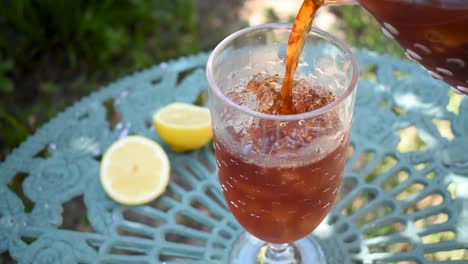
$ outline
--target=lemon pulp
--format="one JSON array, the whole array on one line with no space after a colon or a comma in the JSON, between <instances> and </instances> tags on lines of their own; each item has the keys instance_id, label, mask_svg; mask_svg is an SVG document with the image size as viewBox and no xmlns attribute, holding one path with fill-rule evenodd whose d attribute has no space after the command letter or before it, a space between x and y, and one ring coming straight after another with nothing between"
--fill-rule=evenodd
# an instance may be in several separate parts
<instances>
[{"instance_id":1,"label":"lemon pulp","mask_svg":"<svg viewBox=\"0 0 468 264\"><path fill-rule=\"evenodd\" d=\"M153 115L153 120L155 128L162 140L166 143L176 152L180 152L194 150L202 147L210 141L212 137L211 118L209 110L203 107L182 103L172 103L162 108Z\"/></svg>"},{"instance_id":2,"label":"lemon pulp","mask_svg":"<svg viewBox=\"0 0 468 264\"><path fill-rule=\"evenodd\" d=\"M166 154L159 144L151 140L141 136L129 136L114 142L106 152L101 163L101 182L104 189L111 198L123 204L132 205L142 204L150 201L162 194L168 184L170 167L169 161Z\"/></svg>"}]
</instances>

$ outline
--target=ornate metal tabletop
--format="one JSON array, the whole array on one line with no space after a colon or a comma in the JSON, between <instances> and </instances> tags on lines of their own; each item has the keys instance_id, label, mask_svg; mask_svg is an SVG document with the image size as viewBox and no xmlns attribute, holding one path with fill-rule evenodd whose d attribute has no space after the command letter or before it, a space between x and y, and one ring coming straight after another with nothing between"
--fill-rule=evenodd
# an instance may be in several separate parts
<instances>
[{"instance_id":1,"label":"ornate metal tabletop","mask_svg":"<svg viewBox=\"0 0 468 264\"><path fill-rule=\"evenodd\" d=\"M0 253L7 251L19 263L225 263L230 247L243 231L226 207L216 176L214 159L211 147L184 154L175 154L166 147L171 163L171 182L163 196L146 205L129 207L117 204L105 195L99 180L100 156L115 140L129 134L139 134L160 142L151 122L152 112L173 101L193 103L208 87L205 76L206 53L161 64L118 81L81 100L45 125L8 156L0 166ZM362 79L359 83L352 137L352 147L339 200L329 215L314 233L323 247L330 264L358 263L468 263L468 99L464 98L459 106L449 102L448 88L443 83L433 80L417 65L367 51L356 51L362 70ZM412 135L411 144L403 144Z\"/></svg>"}]
</instances>

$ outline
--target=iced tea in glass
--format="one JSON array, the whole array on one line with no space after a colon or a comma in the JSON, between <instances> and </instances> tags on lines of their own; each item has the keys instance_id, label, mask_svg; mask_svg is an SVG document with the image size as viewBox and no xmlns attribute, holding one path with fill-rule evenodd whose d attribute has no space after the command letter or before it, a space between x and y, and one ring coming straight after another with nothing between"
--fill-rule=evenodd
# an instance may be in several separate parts
<instances>
[{"instance_id":1,"label":"iced tea in glass","mask_svg":"<svg viewBox=\"0 0 468 264\"><path fill-rule=\"evenodd\" d=\"M316 228L332 207L339 189L343 174L353 114L355 91L358 74L357 62L348 47L333 36L317 29L312 29L307 35L292 85L291 96L292 107L287 115L282 114L282 101L278 100L284 80L285 54L291 28L291 24L268 24L245 29L231 35L218 45L211 55L207 65L207 75L210 87L209 93L217 168L221 187L228 205L235 218L253 237L248 235L240 237L231 255L231 263L254 263L260 253L265 255L261 257L267 263L282 261L286 263L299 263L301 259L313 263L324 263L324 258L318 245L309 234Z\"/></svg>"}]
</instances>

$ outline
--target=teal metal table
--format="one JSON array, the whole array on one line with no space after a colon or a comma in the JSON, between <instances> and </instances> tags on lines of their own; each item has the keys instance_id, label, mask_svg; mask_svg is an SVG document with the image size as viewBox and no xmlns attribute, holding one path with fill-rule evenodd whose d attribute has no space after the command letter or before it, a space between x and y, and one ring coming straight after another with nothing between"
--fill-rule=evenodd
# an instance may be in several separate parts
<instances>
[{"instance_id":1,"label":"teal metal table","mask_svg":"<svg viewBox=\"0 0 468 264\"><path fill-rule=\"evenodd\" d=\"M6 252L19 263L225 263L232 244L243 231L228 211L218 185L213 154L210 147L186 154L176 154L166 148L171 160L172 179L164 196L144 206L128 207L117 204L107 197L99 182L100 156L115 140L129 134L140 134L160 142L151 124L151 115L156 109L173 101L194 102L207 88L204 69L208 54L200 54L159 65L116 82L73 105L41 128L0 164L0 253ZM448 110L449 90L444 84L433 80L417 65L366 51L355 51L361 66L363 79L359 83L350 157L339 201L324 222L313 234L323 246L330 264L362 263L468 263L468 98L462 100L458 114ZM408 134L416 134L419 147L400 151L396 149Z\"/></svg>"}]
</instances>

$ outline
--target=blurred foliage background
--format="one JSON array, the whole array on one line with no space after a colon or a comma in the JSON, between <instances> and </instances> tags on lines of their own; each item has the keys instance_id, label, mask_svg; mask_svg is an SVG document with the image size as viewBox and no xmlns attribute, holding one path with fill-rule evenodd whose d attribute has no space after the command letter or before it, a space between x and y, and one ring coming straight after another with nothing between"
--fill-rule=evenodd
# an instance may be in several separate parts
<instances>
[{"instance_id":1,"label":"blurred foliage background","mask_svg":"<svg viewBox=\"0 0 468 264\"><path fill-rule=\"evenodd\" d=\"M3 160L8 153L41 125L73 102L99 88L125 75L165 60L212 49L221 39L231 32L248 25L248 21L242 21L238 14L245 0L175 0L171 1L129 0L72 1L58 0L5 0L0 2L0 160ZM331 7L329 11L339 19L332 31L341 32L349 46L367 48L401 57L400 48L384 37L374 19L359 7ZM279 21L278 15L271 9L265 9L264 13L268 21ZM290 21L295 16L291 13Z\"/></svg>"}]
</instances>

